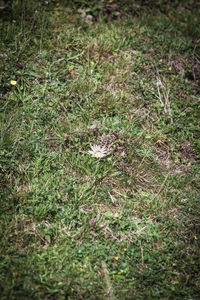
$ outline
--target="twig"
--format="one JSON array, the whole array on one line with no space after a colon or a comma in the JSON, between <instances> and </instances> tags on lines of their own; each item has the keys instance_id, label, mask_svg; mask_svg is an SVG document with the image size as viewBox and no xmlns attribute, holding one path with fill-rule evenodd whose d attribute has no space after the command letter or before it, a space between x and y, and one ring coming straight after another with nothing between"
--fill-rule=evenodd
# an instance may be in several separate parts
<instances>
[{"instance_id":1,"label":"twig","mask_svg":"<svg viewBox=\"0 0 200 300\"><path fill-rule=\"evenodd\" d=\"M147 226L144 226L144 227L133 233L133 234L138 235L145 229L146 229Z\"/></svg>"}]
</instances>

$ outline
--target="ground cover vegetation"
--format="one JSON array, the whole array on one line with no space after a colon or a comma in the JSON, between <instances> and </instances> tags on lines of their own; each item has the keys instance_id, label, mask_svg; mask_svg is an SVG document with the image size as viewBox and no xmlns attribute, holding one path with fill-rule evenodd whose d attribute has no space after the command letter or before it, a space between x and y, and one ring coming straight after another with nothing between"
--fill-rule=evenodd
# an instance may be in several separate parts
<instances>
[{"instance_id":1,"label":"ground cover vegetation","mask_svg":"<svg viewBox=\"0 0 200 300\"><path fill-rule=\"evenodd\" d=\"M0 231L1 238L0 255L0 299L199 299L200 294L199 221L199 162L200 154L199 126L200 40L199 13L200 9L198 1L27 1L1 1L0 44L0 92L0 174L1 208Z\"/></svg>"}]
</instances>

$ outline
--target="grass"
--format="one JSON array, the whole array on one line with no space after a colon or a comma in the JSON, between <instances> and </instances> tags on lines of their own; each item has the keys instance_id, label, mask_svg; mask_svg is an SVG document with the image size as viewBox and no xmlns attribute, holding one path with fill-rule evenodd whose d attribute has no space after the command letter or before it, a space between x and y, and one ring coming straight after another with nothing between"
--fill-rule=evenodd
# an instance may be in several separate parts
<instances>
[{"instance_id":1,"label":"grass","mask_svg":"<svg viewBox=\"0 0 200 300\"><path fill-rule=\"evenodd\" d=\"M2 11L2 18L0 23L1 47L0 51L1 61L0 160L1 200L0 299L188 299L199 299L200 294L199 269L199 151L200 147L199 132L199 50L200 34L198 24L199 16L198 5L193 1L173 2L170 7L167 2L137 1L131 3L112 1L108 3L75 1L68 5L60 1L14 1L9 2ZM88 152L94 143L108 149L107 155L101 159L94 158ZM16 85L11 85L11 80L16 81Z\"/></svg>"}]
</instances>

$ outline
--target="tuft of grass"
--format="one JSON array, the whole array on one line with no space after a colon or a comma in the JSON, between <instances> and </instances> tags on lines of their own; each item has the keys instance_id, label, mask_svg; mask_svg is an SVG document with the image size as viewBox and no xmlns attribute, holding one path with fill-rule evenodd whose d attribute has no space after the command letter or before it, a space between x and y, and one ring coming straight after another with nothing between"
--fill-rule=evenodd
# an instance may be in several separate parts
<instances>
[{"instance_id":1,"label":"tuft of grass","mask_svg":"<svg viewBox=\"0 0 200 300\"><path fill-rule=\"evenodd\" d=\"M0 110L0 185L1 201L0 294L3 299L199 299L199 268L199 145L199 29L197 25L199 15L198 4L194 1L170 2L164 1L75 1L66 3L62 1L14 1L3 4L0 35L2 42L0 48L0 84L1 105ZM107 148L107 155L100 159L92 157L88 152L94 144Z\"/></svg>"}]
</instances>

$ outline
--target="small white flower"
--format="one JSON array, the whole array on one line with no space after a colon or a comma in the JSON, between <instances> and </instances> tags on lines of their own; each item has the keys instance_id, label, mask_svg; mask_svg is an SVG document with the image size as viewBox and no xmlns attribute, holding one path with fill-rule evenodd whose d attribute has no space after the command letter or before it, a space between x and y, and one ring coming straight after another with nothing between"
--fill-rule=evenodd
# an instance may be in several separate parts
<instances>
[{"instance_id":1,"label":"small white flower","mask_svg":"<svg viewBox=\"0 0 200 300\"><path fill-rule=\"evenodd\" d=\"M156 85L158 86L156 87L163 86L162 81L159 79L157 79Z\"/></svg>"},{"instance_id":2,"label":"small white flower","mask_svg":"<svg viewBox=\"0 0 200 300\"><path fill-rule=\"evenodd\" d=\"M104 158L102 157L106 156L106 152L107 152L105 147L102 147L98 145L93 145L92 147L91 145L91 150L87 152L90 154L94 157L97 158Z\"/></svg>"},{"instance_id":3,"label":"small white flower","mask_svg":"<svg viewBox=\"0 0 200 300\"><path fill-rule=\"evenodd\" d=\"M12 81L11 79L10 84L14 86L17 84L17 81L13 80Z\"/></svg>"},{"instance_id":4,"label":"small white flower","mask_svg":"<svg viewBox=\"0 0 200 300\"><path fill-rule=\"evenodd\" d=\"M125 157L125 155L126 155L124 151L121 153L122 158L123 157Z\"/></svg>"}]
</instances>

